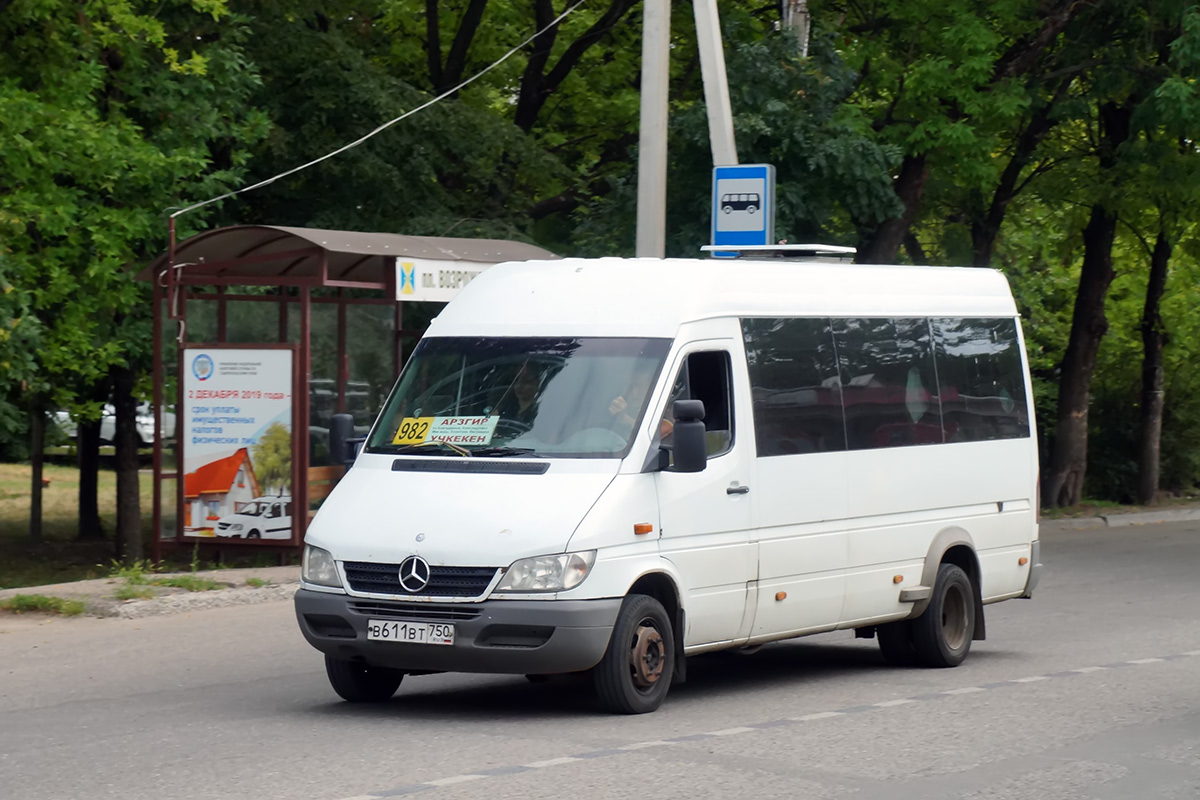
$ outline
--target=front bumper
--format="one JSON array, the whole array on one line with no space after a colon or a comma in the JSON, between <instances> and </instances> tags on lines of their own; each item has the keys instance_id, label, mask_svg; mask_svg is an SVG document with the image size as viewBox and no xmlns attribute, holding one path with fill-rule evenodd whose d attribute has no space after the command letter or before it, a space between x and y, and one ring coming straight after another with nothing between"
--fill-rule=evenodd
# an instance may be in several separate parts
<instances>
[{"instance_id":1,"label":"front bumper","mask_svg":"<svg viewBox=\"0 0 1200 800\"><path fill-rule=\"evenodd\" d=\"M525 674L548 674L581 671L597 665L606 650L622 599L531 601L494 600L471 604L440 604L383 601L299 589L294 599L298 623L306 640L319 651L340 660L355 661L412 672L431 671ZM456 644L447 646L366 640L367 620L380 619L454 623Z\"/></svg>"}]
</instances>

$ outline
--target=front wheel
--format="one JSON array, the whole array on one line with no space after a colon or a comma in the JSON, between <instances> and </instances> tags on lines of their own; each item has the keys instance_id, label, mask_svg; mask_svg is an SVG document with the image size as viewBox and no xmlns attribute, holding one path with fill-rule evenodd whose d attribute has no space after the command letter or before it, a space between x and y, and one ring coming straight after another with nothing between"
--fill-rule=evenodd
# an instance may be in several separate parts
<instances>
[{"instance_id":1,"label":"front wheel","mask_svg":"<svg viewBox=\"0 0 1200 800\"><path fill-rule=\"evenodd\" d=\"M928 667L956 667L968 656L974 634L975 620L975 594L969 577L965 571L956 565L943 562L939 568L931 601L923 614L911 623L914 650L918 661Z\"/></svg>"},{"instance_id":2,"label":"front wheel","mask_svg":"<svg viewBox=\"0 0 1200 800\"><path fill-rule=\"evenodd\" d=\"M602 660L593 670L595 688L603 706L614 713L639 714L653 711L661 705L669 689L674 670L675 650L671 621L665 609L655 598L644 595L630 595L625 597L616 620L608 648Z\"/></svg>"},{"instance_id":3,"label":"front wheel","mask_svg":"<svg viewBox=\"0 0 1200 800\"><path fill-rule=\"evenodd\" d=\"M403 671L335 659L327 655L325 659L326 672L332 687L336 693L348 702L381 702L389 699L394 695L400 684L404 675Z\"/></svg>"}]
</instances>

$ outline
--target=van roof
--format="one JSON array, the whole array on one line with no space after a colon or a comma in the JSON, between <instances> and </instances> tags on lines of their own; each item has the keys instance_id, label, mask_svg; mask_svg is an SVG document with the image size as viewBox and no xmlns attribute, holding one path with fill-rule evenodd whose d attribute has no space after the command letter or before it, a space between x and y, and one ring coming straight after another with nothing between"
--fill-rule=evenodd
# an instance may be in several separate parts
<instances>
[{"instance_id":1,"label":"van roof","mask_svg":"<svg viewBox=\"0 0 1200 800\"><path fill-rule=\"evenodd\" d=\"M673 338L683 323L718 317L887 316L1012 317L1018 314L1006 279L996 270L975 268L892 266L740 259L568 259L503 263L487 269L469 283L430 325L428 336L639 336Z\"/></svg>"}]
</instances>

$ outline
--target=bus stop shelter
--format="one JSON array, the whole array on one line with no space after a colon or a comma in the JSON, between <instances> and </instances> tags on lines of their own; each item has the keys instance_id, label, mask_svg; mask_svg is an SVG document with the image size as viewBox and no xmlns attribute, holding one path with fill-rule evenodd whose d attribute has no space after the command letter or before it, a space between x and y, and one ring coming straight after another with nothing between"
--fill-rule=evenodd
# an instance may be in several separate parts
<instances>
[{"instance_id":1,"label":"bus stop shelter","mask_svg":"<svg viewBox=\"0 0 1200 800\"><path fill-rule=\"evenodd\" d=\"M195 546L256 547L294 552L301 544L307 523L345 470L328 443L336 414L343 425L352 417L354 433L365 434L404 362L405 350L420 337L428 311L404 318L406 303L445 303L483 269L500 262L555 258L549 251L517 241L417 236L274 226L233 226L202 232L176 244L140 273L153 284L153 403L156 413L153 458L153 559L159 560L164 549Z\"/></svg>"}]
</instances>

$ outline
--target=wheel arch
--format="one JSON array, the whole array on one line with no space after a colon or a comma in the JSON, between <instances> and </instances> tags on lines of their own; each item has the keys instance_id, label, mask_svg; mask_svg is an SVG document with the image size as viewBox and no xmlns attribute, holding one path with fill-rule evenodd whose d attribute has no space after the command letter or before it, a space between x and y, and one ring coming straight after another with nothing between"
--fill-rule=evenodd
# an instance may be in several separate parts
<instances>
[{"instance_id":1,"label":"wheel arch","mask_svg":"<svg viewBox=\"0 0 1200 800\"><path fill-rule=\"evenodd\" d=\"M933 588L936 584L938 572L942 564L953 564L964 570L971 582L974 596L975 618L974 640L985 640L986 632L981 587L981 569L973 540L966 530L957 526L950 526L940 531L934 538L927 553L922 574L921 585ZM910 617L914 619L924 613L930 601L926 599L916 603Z\"/></svg>"},{"instance_id":2,"label":"wheel arch","mask_svg":"<svg viewBox=\"0 0 1200 800\"><path fill-rule=\"evenodd\" d=\"M672 683L683 683L686 679L686 662L684 652L684 636L686 629L686 617L678 584L674 577L664 571L656 571L645 572L635 580L627 591L627 595L640 594L652 597L662 604L672 622L673 645L675 653Z\"/></svg>"}]
</instances>

